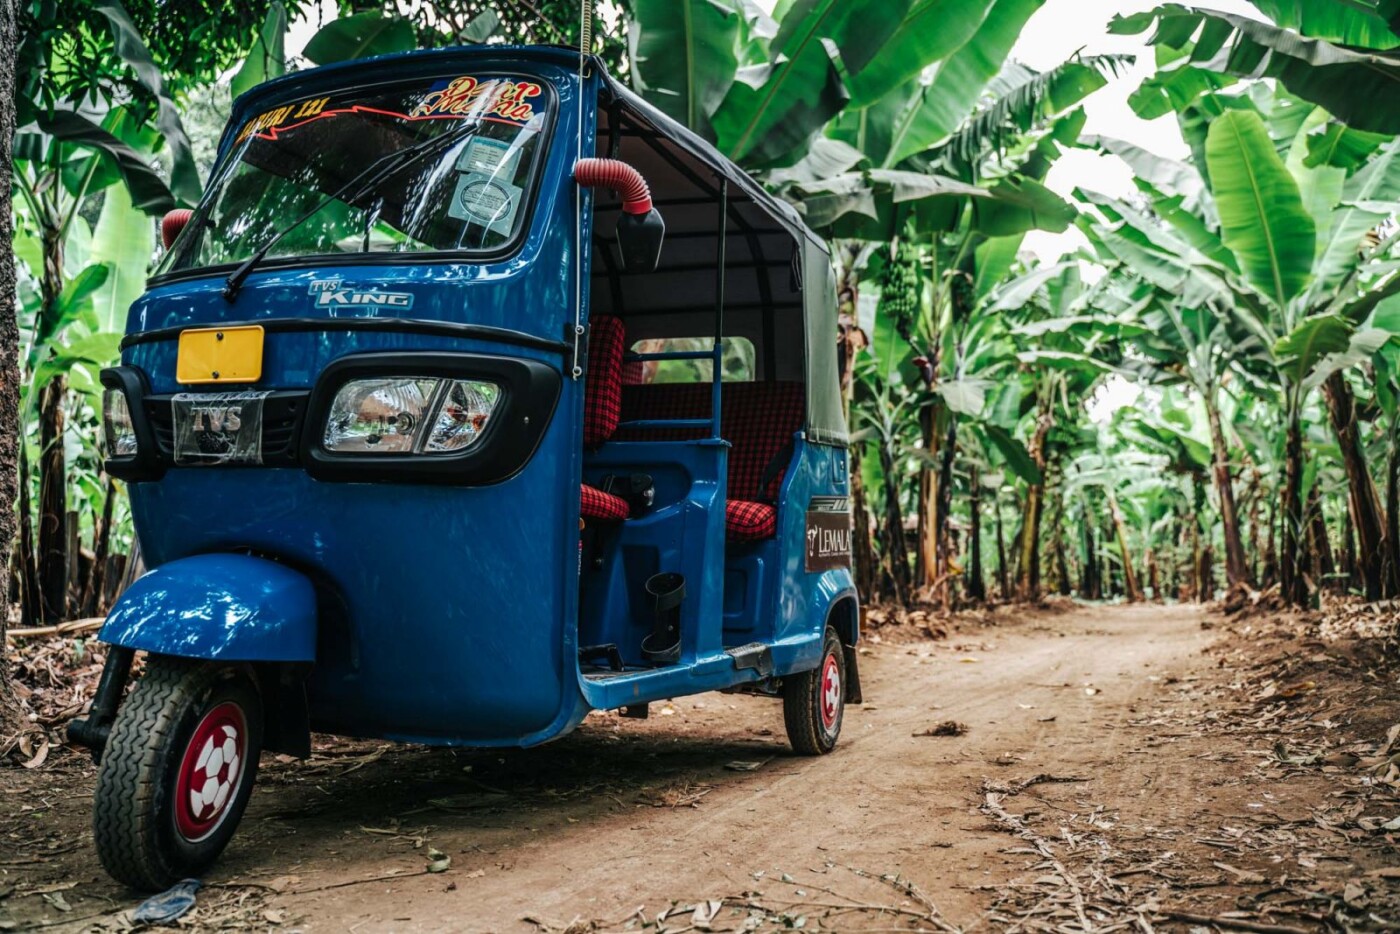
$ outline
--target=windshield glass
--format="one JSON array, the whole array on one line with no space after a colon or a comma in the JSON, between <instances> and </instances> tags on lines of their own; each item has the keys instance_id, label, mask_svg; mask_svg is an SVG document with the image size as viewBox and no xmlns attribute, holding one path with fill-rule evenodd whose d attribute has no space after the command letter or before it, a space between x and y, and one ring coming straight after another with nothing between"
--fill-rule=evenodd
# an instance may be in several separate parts
<instances>
[{"instance_id":1,"label":"windshield glass","mask_svg":"<svg viewBox=\"0 0 1400 934\"><path fill-rule=\"evenodd\" d=\"M239 128L230 151L215 170L201 207L161 264L158 273L239 262L253 254L283 228L315 209L307 220L285 234L269 251L268 258L369 252L496 251L511 243L523 225L525 209L552 101L542 83L514 77L465 75L298 100L256 115ZM428 142L447 133L452 136L433 146Z\"/></svg>"}]
</instances>

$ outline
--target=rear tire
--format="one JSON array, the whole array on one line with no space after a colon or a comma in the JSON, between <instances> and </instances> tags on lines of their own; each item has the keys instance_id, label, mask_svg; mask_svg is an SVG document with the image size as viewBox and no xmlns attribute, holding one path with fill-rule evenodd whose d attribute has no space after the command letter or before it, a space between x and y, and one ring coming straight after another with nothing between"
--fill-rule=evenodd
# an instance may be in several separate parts
<instances>
[{"instance_id":1,"label":"rear tire","mask_svg":"<svg viewBox=\"0 0 1400 934\"><path fill-rule=\"evenodd\" d=\"M149 658L145 674L119 709L101 759L94 800L94 840L101 863L114 879L140 890L159 891L186 877L198 876L216 860L233 835L251 794L262 744L263 706L253 678L243 669L157 656Z\"/></svg>"},{"instance_id":2,"label":"rear tire","mask_svg":"<svg viewBox=\"0 0 1400 934\"><path fill-rule=\"evenodd\" d=\"M834 748L839 737L844 713L846 672L844 649L834 629L828 627L825 632L822 660L817 669L784 678L783 686L784 715L787 734L794 751L802 755L824 755Z\"/></svg>"}]
</instances>

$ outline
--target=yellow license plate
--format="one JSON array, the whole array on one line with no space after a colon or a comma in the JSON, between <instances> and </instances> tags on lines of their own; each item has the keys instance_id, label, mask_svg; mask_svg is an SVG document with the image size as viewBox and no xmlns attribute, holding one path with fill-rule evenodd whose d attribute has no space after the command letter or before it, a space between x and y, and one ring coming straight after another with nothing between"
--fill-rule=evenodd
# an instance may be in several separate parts
<instances>
[{"instance_id":1,"label":"yellow license plate","mask_svg":"<svg viewBox=\"0 0 1400 934\"><path fill-rule=\"evenodd\" d=\"M207 328L184 330L179 336L176 380L182 384L237 383L251 383L260 380L262 367L264 332L263 326L253 325L219 328Z\"/></svg>"}]
</instances>

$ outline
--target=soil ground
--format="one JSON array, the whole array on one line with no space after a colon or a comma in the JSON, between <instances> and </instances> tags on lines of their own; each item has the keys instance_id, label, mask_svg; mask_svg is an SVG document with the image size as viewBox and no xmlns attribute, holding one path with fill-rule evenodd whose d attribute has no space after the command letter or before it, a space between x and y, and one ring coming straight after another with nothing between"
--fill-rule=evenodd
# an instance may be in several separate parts
<instances>
[{"instance_id":1,"label":"soil ground","mask_svg":"<svg viewBox=\"0 0 1400 934\"><path fill-rule=\"evenodd\" d=\"M1309 618L1225 619L1192 606L1146 606L1007 613L964 621L942 642L909 636L907 626L882 629L861 648L866 705L847 709L841 745L826 758L799 758L788 752L777 702L712 693L655 706L645 722L599 713L562 741L532 751L466 752L323 739L306 763L266 756L249 812L182 927L327 931L622 931L1189 930L1309 931L1400 927L1400 770L1390 759L1400 725L1396 672L1383 640L1329 639ZM94 769L76 750L57 750L40 768L0 768L0 929L118 930L139 898L107 880L92 850L89 822Z\"/></svg>"}]
</instances>

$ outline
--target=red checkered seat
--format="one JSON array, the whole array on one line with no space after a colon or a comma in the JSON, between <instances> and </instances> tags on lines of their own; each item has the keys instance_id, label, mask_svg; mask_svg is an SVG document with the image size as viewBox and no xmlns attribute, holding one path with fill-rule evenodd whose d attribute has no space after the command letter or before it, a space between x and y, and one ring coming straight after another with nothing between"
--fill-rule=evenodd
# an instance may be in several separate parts
<instances>
[{"instance_id":1,"label":"red checkered seat","mask_svg":"<svg viewBox=\"0 0 1400 934\"><path fill-rule=\"evenodd\" d=\"M587 370L584 390L584 444L586 448L596 448L611 438L617 428L621 413L622 368L625 349L625 328L620 318L600 316L592 319L590 326ZM626 500L585 483L581 487L581 516L586 519L621 522L630 516L630 507Z\"/></svg>"},{"instance_id":2,"label":"red checkered seat","mask_svg":"<svg viewBox=\"0 0 1400 934\"><path fill-rule=\"evenodd\" d=\"M773 537L776 533L776 510L774 502L787 465L781 462L769 470L801 428L804 420L804 391L800 382L735 382L722 385L721 436L731 443L728 471L729 499L726 510L726 539L733 542L754 541ZM649 419L687 419L708 418L711 410L711 386L707 384L646 384L622 386L622 421ZM694 440L707 434L701 429L621 430L618 440Z\"/></svg>"}]
</instances>

